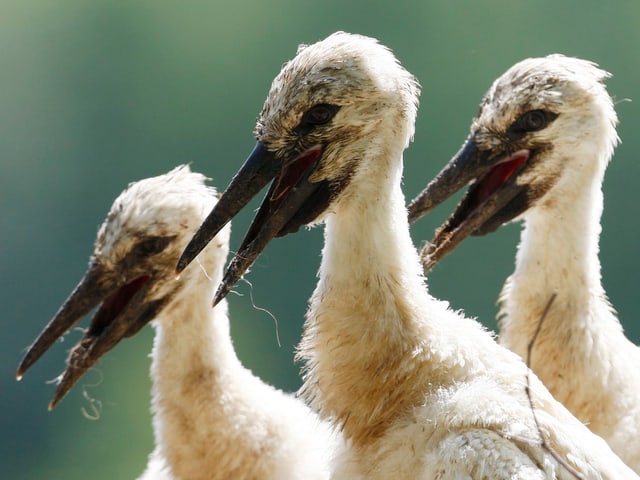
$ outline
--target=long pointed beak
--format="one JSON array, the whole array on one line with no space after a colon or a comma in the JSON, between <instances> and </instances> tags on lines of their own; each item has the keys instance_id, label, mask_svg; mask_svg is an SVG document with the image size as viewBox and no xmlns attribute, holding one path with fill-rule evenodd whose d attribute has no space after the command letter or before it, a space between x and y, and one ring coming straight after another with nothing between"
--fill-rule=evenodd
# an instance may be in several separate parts
<instances>
[{"instance_id":1,"label":"long pointed beak","mask_svg":"<svg viewBox=\"0 0 640 480\"><path fill-rule=\"evenodd\" d=\"M152 283L149 276L140 276L127 283L123 282L122 278L105 270L100 264L93 262L77 286L54 317L31 346L17 369L16 377L19 381L24 374L52 345L57 340L65 334L95 307L101 304L91 321L90 325L77 345L71 350L65 370L61 376L53 397L48 408L52 410L83 374L96 363L106 353L124 338L134 335L145 325L152 320L165 303L165 299L148 301L148 296Z\"/></svg>"},{"instance_id":2,"label":"long pointed beak","mask_svg":"<svg viewBox=\"0 0 640 480\"><path fill-rule=\"evenodd\" d=\"M425 273L461 243L468 235L483 234L494 230L501 224L513 218L526 208L525 187L517 183L518 172L525 168L530 154L529 150L520 150L511 155L500 156L489 150L480 150L473 139L469 138L458 152L443 169L409 205L409 221L413 223L469 183L469 190L454 212L436 232L433 240L422 249L421 256Z\"/></svg>"},{"instance_id":3,"label":"long pointed beak","mask_svg":"<svg viewBox=\"0 0 640 480\"><path fill-rule=\"evenodd\" d=\"M302 178L287 192L286 196L274 198L278 184L274 182L253 221L247 234L244 239L240 248L230 263L214 298L213 304L215 305L220 302L248 269L270 241L276 236L280 236L284 227L291 225L291 221L300 212L307 201L323 185L307 181L310 171ZM322 211L329 200L323 196L321 199L325 200ZM290 231L297 230L297 224ZM305 223L302 219L299 223Z\"/></svg>"},{"instance_id":4,"label":"long pointed beak","mask_svg":"<svg viewBox=\"0 0 640 480\"><path fill-rule=\"evenodd\" d=\"M51 346L57 340L65 334L85 316L107 295L116 289L112 282L105 282L106 277L100 264L92 263L86 273L51 321L46 326L35 341L29 348L17 370L16 377L20 381L24 374Z\"/></svg>"},{"instance_id":5,"label":"long pointed beak","mask_svg":"<svg viewBox=\"0 0 640 480\"><path fill-rule=\"evenodd\" d=\"M228 267L214 299L214 305L221 301L252 264L270 241L275 237L296 231L300 226L311 221L325 209L329 202L331 195L328 183L323 181L309 182L309 177L316 167L323 152L323 146L317 145L308 149L293 158L281 160L259 143L255 148L187 247L178 264L178 271L184 268L204 247L217 233L270 179L275 177L237 253Z\"/></svg>"},{"instance_id":6,"label":"long pointed beak","mask_svg":"<svg viewBox=\"0 0 640 480\"><path fill-rule=\"evenodd\" d=\"M182 272L228 222L275 176L280 166L280 162L275 157L273 153L269 152L263 144L258 142L241 168L236 174L214 208L196 232L183 252L177 264L176 270L178 273Z\"/></svg>"},{"instance_id":7,"label":"long pointed beak","mask_svg":"<svg viewBox=\"0 0 640 480\"><path fill-rule=\"evenodd\" d=\"M101 320L97 314L92 321L89 328L80 341L72 350L67 361L67 367L59 378L59 382L48 407L51 411L86 371L96 364L101 357L116 346L122 339L132 336L153 319L163 307L167 298L146 302L147 295L151 285L149 281L137 290L122 312L111 321L103 325Z\"/></svg>"},{"instance_id":8,"label":"long pointed beak","mask_svg":"<svg viewBox=\"0 0 640 480\"><path fill-rule=\"evenodd\" d=\"M417 197L412 200L408 207L409 223L414 223L466 185L478 174L481 167L486 161L485 156L480 151L472 138L468 138L461 148L447 164Z\"/></svg>"}]
</instances>

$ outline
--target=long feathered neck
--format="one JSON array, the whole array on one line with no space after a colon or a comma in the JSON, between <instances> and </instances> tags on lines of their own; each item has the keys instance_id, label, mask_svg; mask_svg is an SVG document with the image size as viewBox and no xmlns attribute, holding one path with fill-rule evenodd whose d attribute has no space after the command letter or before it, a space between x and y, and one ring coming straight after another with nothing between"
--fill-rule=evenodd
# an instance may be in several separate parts
<instances>
[{"instance_id":1,"label":"long feathered neck","mask_svg":"<svg viewBox=\"0 0 640 480\"><path fill-rule=\"evenodd\" d=\"M621 326L608 304L601 282L598 248L603 200L601 188L607 158L599 158L603 149L594 149L590 152L579 152L585 156L582 169L568 172L540 203L527 213L518 251L515 271L505 284L501 297L500 342L523 356L540 322L543 310L554 294L555 298L539 334L531 361L532 368L556 395L562 384L572 383L566 377L567 368L582 368L596 372L589 363L589 358L601 360L601 354L610 355L600 337L621 334ZM572 392L571 385L566 390Z\"/></svg>"},{"instance_id":2,"label":"long feathered neck","mask_svg":"<svg viewBox=\"0 0 640 480\"><path fill-rule=\"evenodd\" d=\"M311 299L298 356L306 362L305 382L302 392L306 399L321 412L321 416L331 419L357 445L364 445L380 437L392 423L422 401L431 384L438 385L452 380L453 376L448 370L454 366L452 347L444 350L437 345L442 339L437 323L447 306L428 296L418 256L410 237L404 198L400 187L402 171L402 145L397 145L395 150L378 149L373 144L369 151L378 151L378 158L366 159L367 170L359 170L326 221L325 240L318 284Z\"/></svg>"},{"instance_id":3,"label":"long feathered neck","mask_svg":"<svg viewBox=\"0 0 640 480\"><path fill-rule=\"evenodd\" d=\"M185 286L155 322L156 330L151 366L154 421L157 448L171 466L177 478L229 478L241 470L231 460L245 458L242 453L260 449L258 445L251 445L252 439L236 422L237 416L246 414L246 405L252 401L244 385L257 381L240 363L235 354L230 337L226 302L222 302L215 309L211 308L214 280L202 278ZM205 277L204 271L194 272ZM211 461L217 465L212 469Z\"/></svg>"},{"instance_id":4,"label":"long feathered neck","mask_svg":"<svg viewBox=\"0 0 640 480\"><path fill-rule=\"evenodd\" d=\"M571 189L544 202L526 214L516 261L516 268L513 281L525 282L539 294L556 292L560 295L570 295L576 300L584 300L592 294L601 292L598 246L600 231L600 219L603 207L603 201L600 178L590 178Z\"/></svg>"},{"instance_id":5,"label":"long feathered neck","mask_svg":"<svg viewBox=\"0 0 640 480\"><path fill-rule=\"evenodd\" d=\"M615 143L606 139L616 139L614 126L612 122L603 141L594 135L573 152L574 157L562 159L571 166L542 203L526 213L514 274L506 282L501 295L500 343L526 358L528 346L540 325L542 313L550 298L555 295L553 303L538 332L530 359L531 368L555 397L594 432L603 437L623 460L638 471L640 460L635 440L640 419L638 404L640 376L628 366L640 360L640 350L625 337L621 324L606 297L601 281L598 247L603 201L602 185L605 167L609 160ZM597 131L606 132L607 124Z\"/></svg>"},{"instance_id":6,"label":"long feathered neck","mask_svg":"<svg viewBox=\"0 0 640 480\"><path fill-rule=\"evenodd\" d=\"M211 386L218 390L224 387L220 383L233 375L235 371L243 369L234 351L230 336L228 315L226 302L221 303L219 307L211 309L211 300L214 284L208 277L184 286L155 323L157 331L152 356L153 360L152 375L159 394L176 392L175 384L193 382L189 390L208 392L212 396ZM204 376L212 381L206 387L197 379ZM207 275L203 270L196 275ZM168 388L164 390L164 384L168 382Z\"/></svg>"},{"instance_id":7,"label":"long feathered neck","mask_svg":"<svg viewBox=\"0 0 640 480\"><path fill-rule=\"evenodd\" d=\"M221 279L221 270L211 278L199 270L200 279L183 286L171 305L156 322L157 331L152 356L153 402L156 449L154 456L170 466L171 478L197 480L258 479L266 480L327 479L330 455L338 439L303 403L265 383L242 366L234 351L230 335L226 300L211 309L213 290Z\"/></svg>"}]
</instances>

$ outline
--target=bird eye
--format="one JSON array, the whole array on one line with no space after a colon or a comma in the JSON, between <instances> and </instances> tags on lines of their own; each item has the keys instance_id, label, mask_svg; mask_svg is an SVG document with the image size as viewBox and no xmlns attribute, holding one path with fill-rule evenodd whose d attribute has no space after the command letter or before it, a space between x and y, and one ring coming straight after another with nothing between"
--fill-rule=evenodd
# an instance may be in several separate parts
<instances>
[{"instance_id":1,"label":"bird eye","mask_svg":"<svg viewBox=\"0 0 640 480\"><path fill-rule=\"evenodd\" d=\"M176 236L168 236L166 237L151 237L144 240L136 245L135 250L136 255L143 257L148 257L162 252L175 237Z\"/></svg>"},{"instance_id":2,"label":"bird eye","mask_svg":"<svg viewBox=\"0 0 640 480\"><path fill-rule=\"evenodd\" d=\"M304 113L297 130L309 130L316 126L327 124L335 115L340 108L340 106L328 104L317 104Z\"/></svg>"},{"instance_id":3,"label":"bird eye","mask_svg":"<svg viewBox=\"0 0 640 480\"><path fill-rule=\"evenodd\" d=\"M553 121L558 115L552 112L541 110L531 110L521 115L517 120L514 126L518 132L535 132L543 129Z\"/></svg>"}]
</instances>

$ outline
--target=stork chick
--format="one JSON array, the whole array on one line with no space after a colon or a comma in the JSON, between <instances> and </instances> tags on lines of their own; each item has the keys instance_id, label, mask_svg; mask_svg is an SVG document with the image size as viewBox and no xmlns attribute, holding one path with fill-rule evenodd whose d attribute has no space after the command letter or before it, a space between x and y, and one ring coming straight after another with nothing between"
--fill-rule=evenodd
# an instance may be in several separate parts
<instances>
[{"instance_id":1,"label":"stork chick","mask_svg":"<svg viewBox=\"0 0 640 480\"><path fill-rule=\"evenodd\" d=\"M640 473L640 370L629 365L640 365L640 349L626 338L601 284L598 244L603 206L602 184L605 170L618 139L615 128L617 120L612 101L602 82L609 75L590 62L558 55L521 61L495 81L483 100L479 114L472 124L470 137L460 151L410 207L410 221L415 221L428 210L471 181L469 191L456 211L439 231L425 255L428 268L469 234L485 234L514 219L524 219L524 224L514 272L507 280L500 297L500 342L525 358L528 345L539 327L531 358L531 367L558 400L610 444L611 448L631 467ZM553 294L555 299L542 325L540 321L541 312Z\"/></svg>"},{"instance_id":2,"label":"stork chick","mask_svg":"<svg viewBox=\"0 0 640 480\"><path fill-rule=\"evenodd\" d=\"M76 289L33 345L18 370L18 377L57 339L100 302L100 306L82 340L72 351L51 407L55 405L81 375L122 338L132 335L152 319L156 330L152 354L153 406L156 447L143 478L208 479L327 479L332 437L328 428L300 401L264 383L241 365L232 347L226 301L212 310L210 301L213 289L219 282L228 252L229 228L222 230L198 258L198 263L187 269L176 280L174 267L180 253L197 226L217 201L215 190L204 185L204 177L181 166L164 175L133 183L116 199L98 234L89 270Z\"/></svg>"},{"instance_id":3,"label":"stork chick","mask_svg":"<svg viewBox=\"0 0 640 480\"><path fill-rule=\"evenodd\" d=\"M240 210L270 179L274 180L215 297L218 303L273 237L296 231L302 225L321 221L325 222L325 242L317 287L311 299L298 356L307 363L303 396L325 417L341 428L350 443L337 460L335 478L366 479L513 479L574 478L541 443L541 433L548 445L585 478L638 478L606 445L568 412L531 374L531 395L541 427L537 429L525 390L528 369L518 356L497 344L479 323L448 309L448 305L428 295L418 255L411 241L401 184L403 152L413 135L419 88L415 79L397 61L391 52L373 39L339 32L313 45L300 48L295 58L286 64L272 85L256 127L257 145L185 251L177 267L182 270L216 232Z\"/></svg>"}]
</instances>

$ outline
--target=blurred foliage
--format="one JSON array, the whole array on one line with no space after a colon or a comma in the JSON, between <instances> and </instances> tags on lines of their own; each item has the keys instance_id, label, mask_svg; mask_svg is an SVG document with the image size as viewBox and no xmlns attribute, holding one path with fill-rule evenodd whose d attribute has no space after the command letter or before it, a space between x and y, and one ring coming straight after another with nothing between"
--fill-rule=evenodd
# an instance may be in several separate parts
<instances>
[{"instance_id":1,"label":"blurred foliage","mask_svg":"<svg viewBox=\"0 0 640 480\"><path fill-rule=\"evenodd\" d=\"M0 320L0 468L3 479L132 479L142 472L153 444L149 408L148 353L151 347L152 329L121 345L84 379L52 414L45 411L53 386L45 384L62 370L67 349L79 337L76 331L45 355L20 384L14 381L14 370L24 351L84 273L96 230L116 195L131 181L165 172L186 161L224 187L253 146L252 128L272 79L300 42L313 42L339 29L374 36L394 50L405 66L421 80L423 89L415 142L406 153L405 192L411 199L461 145L481 97L494 78L522 58L558 52L594 60L613 73L608 89L617 98L622 142L607 173L601 251L604 284L631 337L638 343L640 330L633 311L638 309L640 223L632 207L640 173L636 155L640 148L638 104L623 101L640 97L640 28L640 3L629 0L595 1L420 0L295 2L290 0L224 2L148 0L3 0L0 4L0 203L3 213L0 217L0 304L6 309ZM314 287L323 234L319 228L273 242L247 278L254 286L240 285L230 302L235 345L243 362L269 382L293 391L300 383L293 357L309 295ZM520 227L510 226L489 237L469 240L430 275L431 291L494 328L495 300L505 277L511 272ZM414 227L415 242L427 239L453 206L454 199ZM252 216L248 209L236 220L231 244L237 246ZM92 420L82 414L91 412L92 400L102 405L99 418Z\"/></svg>"}]
</instances>

